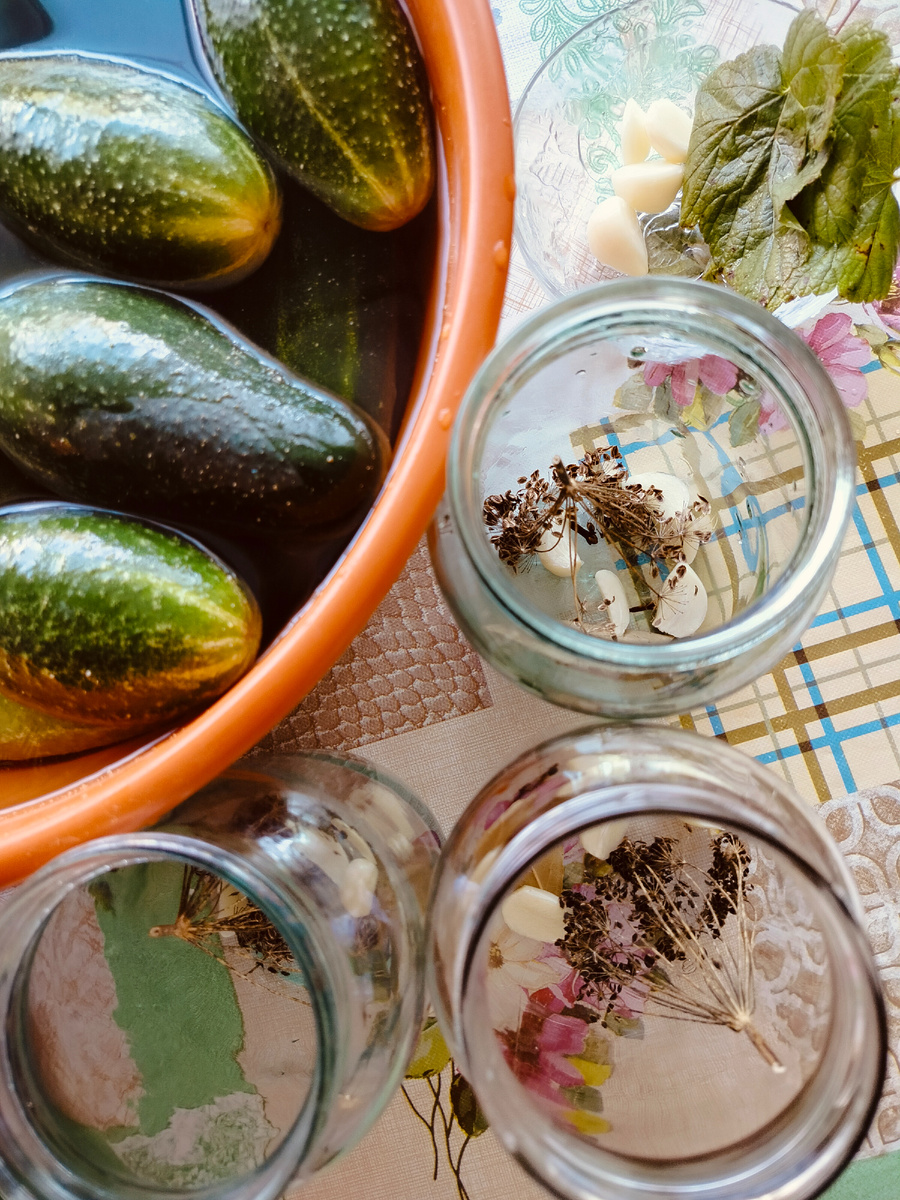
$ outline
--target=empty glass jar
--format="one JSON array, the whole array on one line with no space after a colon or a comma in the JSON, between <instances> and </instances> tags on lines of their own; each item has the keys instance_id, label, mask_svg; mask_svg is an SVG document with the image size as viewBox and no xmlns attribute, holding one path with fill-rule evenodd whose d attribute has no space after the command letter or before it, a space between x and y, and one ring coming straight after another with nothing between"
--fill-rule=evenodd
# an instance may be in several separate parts
<instances>
[{"instance_id":1,"label":"empty glass jar","mask_svg":"<svg viewBox=\"0 0 900 1200\"><path fill-rule=\"evenodd\" d=\"M855 454L844 407L825 369L801 339L763 309L723 288L664 276L600 284L542 310L521 325L485 362L463 401L449 452L446 497L429 537L436 574L456 616L473 644L495 667L553 702L602 715L627 717L669 714L711 703L772 668L811 622L829 584L853 503Z\"/></svg>"},{"instance_id":2,"label":"empty glass jar","mask_svg":"<svg viewBox=\"0 0 900 1200\"><path fill-rule=\"evenodd\" d=\"M435 1005L457 1065L472 1085L491 1125L515 1157L557 1194L579 1200L764 1200L809 1200L839 1172L863 1139L881 1090L887 1048L881 993L852 878L823 824L774 774L726 746L682 731L638 725L587 730L548 743L506 767L475 798L447 842L436 882L430 964Z\"/></svg>"},{"instance_id":3,"label":"empty glass jar","mask_svg":"<svg viewBox=\"0 0 900 1200\"><path fill-rule=\"evenodd\" d=\"M439 843L434 821L412 797L371 768L322 755L251 758L226 772L149 832L109 837L67 852L21 886L0 914L0 1192L6 1200L251 1200L275 1200L293 1177L304 1179L360 1139L392 1093L416 1044L423 1013L424 907Z\"/></svg>"}]
</instances>

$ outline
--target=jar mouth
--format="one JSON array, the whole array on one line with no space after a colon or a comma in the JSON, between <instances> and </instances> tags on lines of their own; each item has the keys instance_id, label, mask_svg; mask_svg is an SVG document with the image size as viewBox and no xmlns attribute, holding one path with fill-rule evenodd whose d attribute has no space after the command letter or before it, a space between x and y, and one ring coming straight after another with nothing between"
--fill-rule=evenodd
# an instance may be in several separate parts
<instances>
[{"instance_id":1,"label":"jar mouth","mask_svg":"<svg viewBox=\"0 0 900 1200\"><path fill-rule=\"evenodd\" d=\"M559 1194L575 1196L601 1194L615 1200L689 1198L701 1191L712 1200L733 1200L777 1194L804 1200L818 1194L838 1176L864 1139L881 1095L888 1043L884 1002L865 938L841 894L798 849L785 845L765 823L740 813L709 786L679 783L668 789L643 783L597 786L545 812L524 828L501 850L479 882L477 905L467 916L464 949L454 995L454 1038L460 1050L460 1063L481 1098L489 1120L522 1166ZM741 1141L716 1152L683 1155L675 1160L610 1151L571 1132L559 1134L519 1080L509 1080L523 1093L491 1106L491 1091L500 1057L492 1062L483 1031L491 1026L486 1014L484 985L478 982L478 965L486 960L491 924L512 882L552 843L609 820L688 813L722 824L780 852L819 897L827 914L831 969L849 972L856 993L843 1001L842 1017L831 1016L828 1047L817 1072L804 1084L789 1107ZM865 1087L848 1077L855 1057L844 1045L855 1037L857 1057L867 1059ZM831 1098L822 1103L815 1092L823 1077ZM853 1114L846 1124L835 1113L842 1105ZM859 1004L866 1005L866 1022L857 1014Z\"/></svg>"},{"instance_id":2,"label":"jar mouth","mask_svg":"<svg viewBox=\"0 0 900 1200\"><path fill-rule=\"evenodd\" d=\"M329 965L312 949L309 932L295 920L288 919L291 902L253 863L223 848L183 834L157 832L109 837L81 847L47 866L27 886L27 904L13 923L4 948L16 965L0 978L0 1012L8 1030L0 1065L0 1121L20 1157L16 1177L37 1200L68 1200L75 1196L115 1197L119 1200L155 1200L163 1195L178 1200L240 1200L249 1193L270 1200L281 1194L310 1150L321 1127L336 1077L333 1031L337 1023L329 987ZM112 1179L101 1163L92 1161L90 1150L59 1151L53 1133L49 1142L37 1121L27 1115L52 1105L29 1060L28 1008L31 974L36 952L54 914L75 891L121 869L160 863L179 863L217 877L243 895L268 920L287 945L307 984L314 1025L315 1044L309 1086L293 1122L257 1165L212 1182L190 1185L136 1178L123 1162L120 1176ZM0 1183L6 1177L0 1160Z\"/></svg>"},{"instance_id":3,"label":"jar mouth","mask_svg":"<svg viewBox=\"0 0 900 1200\"><path fill-rule=\"evenodd\" d=\"M660 276L598 284L545 308L519 326L485 361L465 396L451 441L447 480L448 503L467 555L485 589L517 623L572 656L629 671L690 668L728 658L764 639L805 605L829 574L854 503L855 453L848 420L834 383L806 343L765 310L720 286ZM801 452L807 485L804 519L798 539L774 584L723 624L701 634L649 646L597 638L550 617L524 599L489 541L482 518L480 467L485 441L498 410L521 383L531 377L560 350L579 344L629 335L634 324L656 321L662 331L666 317L677 313L678 331L713 352L751 353L766 378L779 379L778 400L787 413Z\"/></svg>"}]
</instances>

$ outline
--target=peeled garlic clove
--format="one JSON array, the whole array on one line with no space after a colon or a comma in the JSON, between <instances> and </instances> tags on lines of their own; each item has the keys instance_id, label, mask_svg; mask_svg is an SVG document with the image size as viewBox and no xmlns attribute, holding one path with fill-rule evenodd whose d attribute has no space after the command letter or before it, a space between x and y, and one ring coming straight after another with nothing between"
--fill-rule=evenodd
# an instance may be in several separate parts
<instances>
[{"instance_id":1,"label":"peeled garlic clove","mask_svg":"<svg viewBox=\"0 0 900 1200\"><path fill-rule=\"evenodd\" d=\"M625 835L628 823L628 819L621 819L608 821L604 823L582 831L579 835L583 848L591 855L605 861L610 853L619 845Z\"/></svg>"},{"instance_id":2,"label":"peeled garlic clove","mask_svg":"<svg viewBox=\"0 0 900 1200\"><path fill-rule=\"evenodd\" d=\"M652 624L656 629L676 637L690 636L699 628L706 616L708 605L708 599L704 586L692 567L682 562L675 567L663 583Z\"/></svg>"},{"instance_id":3,"label":"peeled garlic clove","mask_svg":"<svg viewBox=\"0 0 900 1200\"><path fill-rule=\"evenodd\" d=\"M339 890L341 902L349 915L357 919L368 916L371 912L378 875L378 867L366 858L356 858L349 863Z\"/></svg>"},{"instance_id":4,"label":"peeled garlic clove","mask_svg":"<svg viewBox=\"0 0 900 1200\"><path fill-rule=\"evenodd\" d=\"M690 494L687 484L681 479L673 474L656 471L650 471L631 475L623 482L626 488L637 485L646 491L652 488L661 493L660 498L647 498L647 504L662 520L670 520L682 514L689 507Z\"/></svg>"},{"instance_id":5,"label":"peeled garlic clove","mask_svg":"<svg viewBox=\"0 0 900 1200\"><path fill-rule=\"evenodd\" d=\"M673 202L683 182L683 166L668 162L650 161L630 164L613 171L610 178L616 195L626 201L631 207L640 212L655 214L666 210Z\"/></svg>"},{"instance_id":6,"label":"peeled garlic clove","mask_svg":"<svg viewBox=\"0 0 900 1200\"><path fill-rule=\"evenodd\" d=\"M570 557L570 546L569 527L567 523L563 528L561 535L554 530L547 530L542 536L538 548L539 561L549 573L562 577L569 577L571 573L572 561ZM574 556L574 565L576 570L582 565L582 561L575 551Z\"/></svg>"},{"instance_id":7,"label":"peeled garlic clove","mask_svg":"<svg viewBox=\"0 0 900 1200\"><path fill-rule=\"evenodd\" d=\"M312 862L330 878L339 888L342 884L349 865L348 856L339 842L318 829L310 827L304 828L298 839L300 848L304 857Z\"/></svg>"},{"instance_id":8,"label":"peeled garlic clove","mask_svg":"<svg viewBox=\"0 0 900 1200\"><path fill-rule=\"evenodd\" d=\"M633 276L646 275L649 270L648 255L640 225L633 207L619 196L613 196L600 203L588 221L587 240L591 253L603 264L626 275Z\"/></svg>"},{"instance_id":9,"label":"peeled garlic clove","mask_svg":"<svg viewBox=\"0 0 900 1200\"><path fill-rule=\"evenodd\" d=\"M669 99L659 99L650 104L645 115L645 128L652 147L668 162L679 164L684 163L687 157L693 121L687 114Z\"/></svg>"},{"instance_id":10,"label":"peeled garlic clove","mask_svg":"<svg viewBox=\"0 0 900 1200\"><path fill-rule=\"evenodd\" d=\"M551 943L563 938L565 934L563 911L555 894L526 884L505 898L501 906L501 914L504 921L511 930L520 936Z\"/></svg>"},{"instance_id":11,"label":"peeled garlic clove","mask_svg":"<svg viewBox=\"0 0 900 1200\"><path fill-rule=\"evenodd\" d=\"M650 142L646 128L644 111L636 101L630 98L626 102L620 126L620 138L622 162L627 165L644 161L650 152Z\"/></svg>"},{"instance_id":12,"label":"peeled garlic clove","mask_svg":"<svg viewBox=\"0 0 900 1200\"><path fill-rule=\"evenodd\" d=\"M601 570L595 573L595 579L601 595L607 606L605 612L612 625L616 636L620 637L628 627L630 620L630 614L623 586L617 574L609 570Z\"/></svg>"}]
</instances>

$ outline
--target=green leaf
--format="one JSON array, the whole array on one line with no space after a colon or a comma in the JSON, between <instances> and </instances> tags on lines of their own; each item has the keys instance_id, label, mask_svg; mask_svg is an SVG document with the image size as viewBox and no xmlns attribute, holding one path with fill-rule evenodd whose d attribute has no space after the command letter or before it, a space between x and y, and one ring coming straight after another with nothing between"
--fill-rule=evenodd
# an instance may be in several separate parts
<instances>
[{"instance_id":1,"label":"green leaf","mask_svg":"<svg viewBox=\"0 0 900 1200\"><path fill-rule=\"evenodd\" d=\"M615 407L628 411L641 412L650 410L653 399L653 389L643 382L643 371L636 371L615 391L614 402Z\"/></svg>"},{"instance_id":2,"label":"green leaf","mask_svg":"<svg viewBox=\"0 0 900 1200\"><path fill-rule=\"evenodd\" d=\"M830 34L824 21L811 9L798 14L789 29L782 54L782 83L786 93L783 107L774 137L769 174L769 190L772 197L774 219L778 221L783 205L819 176L827 160L830 147L832 122L844 77L845 55L840 43Z\"/></svg>"},{"instance_id":3,"label":"green leaf","mask_svg":"<svg viewBox=\"0 0 900 1200\"><path fill-rule=\"evenodd\" d=\"M668 377L662 384L653 389L652 411L660 420L674 422L677 426L682 426L681 415L682 411L676 403L672 393L670 380Z\"/></svg>"},{"instance_id":4,"label":"green leaf","mask_svg":"<svg viewBox=\"0 0 900 1200\"><path fill-rule=\"evenodd\" d=\"M599 1113L603 1111L603 1100L599 1089L587 1086L573 1086L560 1088L561 1092L574 1108L584 1112Z\"/></svg>"},{"instance_id":5,"label":"green leaf","mask_svg":"<svg viewBox=\"0 0 900 1200\"><path fill-rule=\"evenodd\" d=\"M861 338L866 341L871 348L875 348L883 345L890 340L888 333L882 327L864 323L859 324L855 324L852 331L855 336Z\"/></svg>"},{"instance_id":6,"label":"green leaf","mask_svg":"<svg viewBox=\"0 0 900 1200\"><path fill-rule=\"evenodd\" d=\"M900 341L895 340L891 340L874 348L877 357L882 366L900 375Z\"/></svg>"},{"instance_id":7,"label":"green leaf","mask_svg":"<svg viewBox=\"0 0 900 1200\"><path fill-rule=\"evenodd\" d=\"M815 243L809 260L809 290L822 291L836 285L843 297L856 301L878 299L888 293L900 243L900 212L891 191L895 171L900 165L900 72L892 62L890 45L885 35L864 24L853 24L839 34L846 57L845 84L835 112L832 154L819 182L801 192L791 206Z\"/></svg>"},{"instance_id":8,"label":"green leaf","mask_svg":"<svg viewBox=\"0 0 900 1200\"><path fill-rule=\"evenodd\" d=\"M865 418L857 411L848 409L847 414L851 428L853 439L858 442L864 442L867 430Z\"/></svg>"},{"instance_id":9,"label":"green leaf","mask_svg":"<svg viewBox=\"0 0 900 1200\"><path fill-rule=\"evenodd\" d=\"M420 1035L413 1060L409 1065L406 1072L406 1078L425 1078L441 1073L449 1062L451 1055L436 1019L432 1017L427 1020Z\"/></svg>"},{"instance_id":10,"label":"green leaf","mask_svg":"<svg viewBox=\"0 0 900 1200\"><path fill-rule=\"evenodd\" d=\"M690 406L681 411L681 418L685 425L701 431L709 429L723 410L723 397L712 392L700 382L696 387L694 399Z\"/></svg>"},{"instance_id":11,"label":"green leaf","mask_svg":"<svg viewBox=\"0 0 900 1200\"><path fill-rule=\"evenodd\" d=\"M729 418L729 427L731 446L736 447L747 444L755 439L758 433L759 420L761 409L759 401L753 400L734 409Z\"/></svg>"},{"instance_id":12,"label":"green leaf","mask_svg":"<svg viewBox=\"0 0 900 1200\"><path fill-rule=\"evenodd\" d=\"M644 1033L643 1024L640 1018L624 1018L608 1012L604 1020L604 1024L615 1036L639 1039L643 1039Z\"/></svg>"},{"instance_id":13,"label":"green leaf","mask_svg":"<svg viewBox=\"0 0 900 1200\"><path fill-rule=\"evenodd\" d=\"M695 115L686 164L682 203L682 222L686 227L698 225L716 257L754 237L754 224L745 219L752 196L765 184L771 154L773 134L784 102L780 57L774 46L759 46L719 66L702 85L696 97Z\"/></svg>"},{"instance_id":14,"label":"green leaf","mask_svg":"<svg viewBox=\"0 0 900 1200\"><path fill-rule=\"evenodd\" d=\"M725 280L747 295L772 307L800 295L837 289L844 298L860 302L887 295L900 244L900 210L891 191L895 169L900 165L900 72L892 62L888 38L864 23L852 23L835 38L814 10L803 10L792 23L781 55L772 47L758 47L715 70L698 92L695 121L685 171L682 218L685 225L698 224L715 257L706 276Z\"/></svg>"},{"instance_id":15,"label":"green leaf","mask_svg":"<svg viewBox=\"0 0 900 1200\"><path fill-rule=\"evenodd\" d=\"M461 1074L456 1074L450 1088L450 1100L453 1113L462 1131L469 1137L478 1137L489 1128L489 1124L470 1084Z\"/></svg>"}]
</instances>

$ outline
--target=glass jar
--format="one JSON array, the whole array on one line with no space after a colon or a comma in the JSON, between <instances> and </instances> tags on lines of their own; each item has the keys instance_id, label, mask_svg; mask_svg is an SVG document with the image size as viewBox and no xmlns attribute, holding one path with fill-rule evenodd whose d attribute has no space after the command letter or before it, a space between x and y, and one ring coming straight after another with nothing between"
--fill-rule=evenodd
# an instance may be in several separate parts
<instances>
[{"instance_id":1,"label":"glass jar","mask_svg":"<svg viewBox=\"0 0 900 1200\"><path fill-rule=\"evenodd\" d=\"M887 1051L883 1000L851 875L823 825L777 776L725 745L678 730L636 724L585 730L547 743L506 767L474 799L447 842L436 881L429 960L433 1000L456 1063L474 1088L487 1119L516 1159L559 1195L584 1200L694 1200L802 1200L818 1194L843 1167L864 1137L880 1093Z\"/></svg>"},{"instance_id":2,"label":"glass jar","mask_svg":"<svg viewBox=\"0 0 900 1200\"><path fill-rule=\"evenodd\" d=\"M460 624L476 648L498 669L554 703L611 717L661 716L712 703L772 668L809 625L829 585L853 503L855 455L844 406L827 372L802 340L763 309L720 287L671 278L652 277L599 285L543 309L524 323L488 357L463 400L449 452L446 496L430 533L431 555L440 584Z\"/></svg>"},{"instance_id":3,"label":"glass jar","mask_svg":"<svg viewBox=\"0 0 900 1200\"><path fill-rule=\"evenodd\" d=\"M151 831L103 838L65 853L21 886L0 914L0 1011L4 1015L0 1065L0 1192L6 1200L198 1200L275 1200L293 1177L302 1181L356 1142L375 1120L397 1085L416 1044L423 1014L424 908L439 845L435 822L414 798L371 768L322 755L248 758L207 786Z\"/></svg>"}]
</instances>

